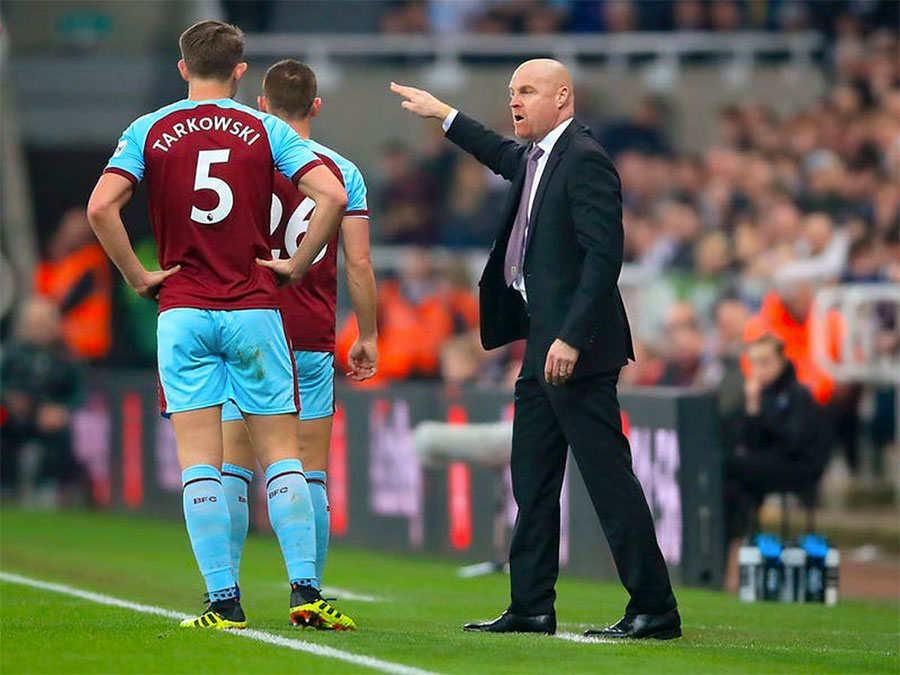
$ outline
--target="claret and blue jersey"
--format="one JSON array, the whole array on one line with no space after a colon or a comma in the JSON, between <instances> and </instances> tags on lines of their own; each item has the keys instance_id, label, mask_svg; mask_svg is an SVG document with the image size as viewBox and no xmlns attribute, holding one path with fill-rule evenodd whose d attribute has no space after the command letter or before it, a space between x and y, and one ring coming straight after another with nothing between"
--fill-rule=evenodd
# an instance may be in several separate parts
<instances>
[{"instance_id":1,"label":"claret and blue jersey","mask_svg":"<svg viewBox=\"0 0 900 675\"><path fill-rule=\"evenodd\" d=\"M315 259L300 284L281 288L281 306L288 335L296 350L333 352L335 344L335 327L337 292L337 251L339 235L337 230L332 238ZM315 206L312 200L298 191L283 176L276 175L273 199L270 243L272 258L290 258L302 242ZM345 217L368 218L366 188L361 172L352 162L333 150L313 140L307 140L307 145L344 185L349 199Z\"/></svg>"},{"instance_id":2,"label":"claret and blue jersey","mask_svg":"<svg viewBox=\"0 0 900 675\"><path fill-rule=\"evenodd\" d=\"M125 130L105 170L147 185L150 218L157 242L160 266L165 270L180 264L182 270L166 279L159 296L158 356L161 388L161 407L164 414L215 406L232 398L242 410L265 415L297 410L297 395L290 348L279 312L281 298L273 272L255 265L255 258L270 258L269 227L275 172L293 184L308 170L324 163L282 120L227 99L200 101L182 100L138 119Z\"/></svg>"},{"instance_id":3,"label":"claret and blue jersey","mask_svg":"<svg viewBox=\"0 0 900 675\"><path fill-rule=\"evenodd\" d=\"M158 243L160 265L164 270L180 263L183 271L169 278L160 291L160 312L176 306L208 309L277 308L279 304L276 282L271 272L254 265L254 257L269 258L269 217L275 170L294 183L306 171L323 163L282 120L227 99L204 101L181 100L138 119L125 130L105 171L120 174L135 183L146 180L151 222Z\"/></svg>"}]
</instances>

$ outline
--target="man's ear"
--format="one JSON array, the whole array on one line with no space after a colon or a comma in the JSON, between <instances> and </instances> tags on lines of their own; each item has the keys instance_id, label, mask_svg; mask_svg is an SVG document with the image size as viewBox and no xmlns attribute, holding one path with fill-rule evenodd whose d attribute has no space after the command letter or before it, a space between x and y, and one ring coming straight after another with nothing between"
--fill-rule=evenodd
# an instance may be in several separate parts
<instances>
[{"instance_id":1,"label":"man's ear","mask_svg":"<svg viewBox=\"0 0 900 675\"><path fill-rule=\"evenodd\" d=\"M179 59L177 63L177 68L183 80L188 81L189 77L187 66L183 59Z\"/></svg>"},{"instance_id":2,"label":"man's ear","mask_svg":"<svg viewBox=\"0 0 900 675\"><path fill-rule=\"evenodd\" d=\"M246 71L249 65L245 62L239 62L235 67L233 73L233 77L236 82L239 81Z\"/></svg>"},{"instance_id":3,"label":"man's ear","mask_svg":"<svg viewBox=\"0 0 900 675\"><path fill-rule=\"evenodd\" d=\"M316 117L321 109L322 101L321 97L315 97L311 105L309 117Z\"/></svg>"},{"instance_id":4,"label":"man's ear","mask_svg":"<svg viewBox=\"0 0 900 675\"><path fill-rule=\"evenodd\" d=\"M557 107L560 108L564 107L567 103L570 97L571 93L568 86L564 85L558 90L557 99Z\"/></svg>"},{"instance_id":5,"label":"man's ear","mask_svg":"<svg viewBox=\"0 0 900 675\"><path fill-rule=\"evenodd\" d=\"M267 100L265 96L257 96L257 102L259 110L266 113L270 112L268 108Z\"/></svg>"}]
</instances>

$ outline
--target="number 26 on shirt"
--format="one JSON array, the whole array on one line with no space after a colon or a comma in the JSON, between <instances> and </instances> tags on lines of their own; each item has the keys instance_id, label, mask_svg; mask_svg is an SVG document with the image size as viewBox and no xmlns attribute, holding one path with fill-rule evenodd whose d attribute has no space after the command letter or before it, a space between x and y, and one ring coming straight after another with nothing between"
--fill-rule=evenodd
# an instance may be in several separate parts
<instances>
[{"instance_id":1,"label":"number 26 on shirt","mask_svg":"<svg viewBox=\"0 0 900 675\"><path fill-rule=\"evenodd\" d=\"M300 203L291 215L285 228L283 249L288 257L292 257L299 247L299 238L308 231L309 223L316 206L315 202L308 195ZM270 224L270 234L274 234L281 222L284 208L282 203L278 196L273 194L272 200ZM316 264L326 255L327 244L321 250L311 264ZM274 259L279 259L281 250L273 248L271 252Z\"/></svg>"}]
</instances>

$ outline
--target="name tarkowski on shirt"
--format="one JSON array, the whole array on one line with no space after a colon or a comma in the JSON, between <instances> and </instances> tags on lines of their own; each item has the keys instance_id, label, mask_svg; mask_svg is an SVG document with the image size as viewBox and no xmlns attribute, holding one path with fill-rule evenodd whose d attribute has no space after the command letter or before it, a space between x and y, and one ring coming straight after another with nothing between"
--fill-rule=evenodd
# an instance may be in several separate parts
<instances>
[{"instance_id":1,"label":"name tarkowski on shirt","mask_svg":"<svg viewBox=\"0 0 900 675\"><path fill-rule=\"evenodd\" d=\"M208 116L186 118L183 122L173 124L170 129L171 133L164 132L150 147L166 152L181 138L195 132L221 131L230 133L242 140L250 147L259 139L261 134L253 128L240 121L227 116L214 115Z\"/></svg>"}]
</instances>

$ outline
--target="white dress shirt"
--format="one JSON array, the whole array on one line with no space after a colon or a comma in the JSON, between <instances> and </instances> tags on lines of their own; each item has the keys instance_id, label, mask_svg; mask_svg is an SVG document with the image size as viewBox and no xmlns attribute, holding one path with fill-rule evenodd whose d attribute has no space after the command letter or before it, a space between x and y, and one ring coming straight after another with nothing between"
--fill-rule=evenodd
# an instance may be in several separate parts
<instances>
[{"instance_id":1,"label":"white dress shirt","mask_svg":"<svg viewBox=\"0 0 900 675\"><path fill-rule=\"evenodd\" d=\"M526 226L525 235L525 241L528 242L528 228L530 224L530 218L536 193L543 173L552 150L559 138L574 118L570 117L562 122L544 136L536 145L542 149L543 153L537 161L534 178L532 183L528 206L529 212L529 222ZM523 264L520 268L513 284L513 288L520 292L523 298L527 302ZM458 114L458 109L452 109L441 124L445 134L449 129Z\"/></svg>"}]
</instances>

